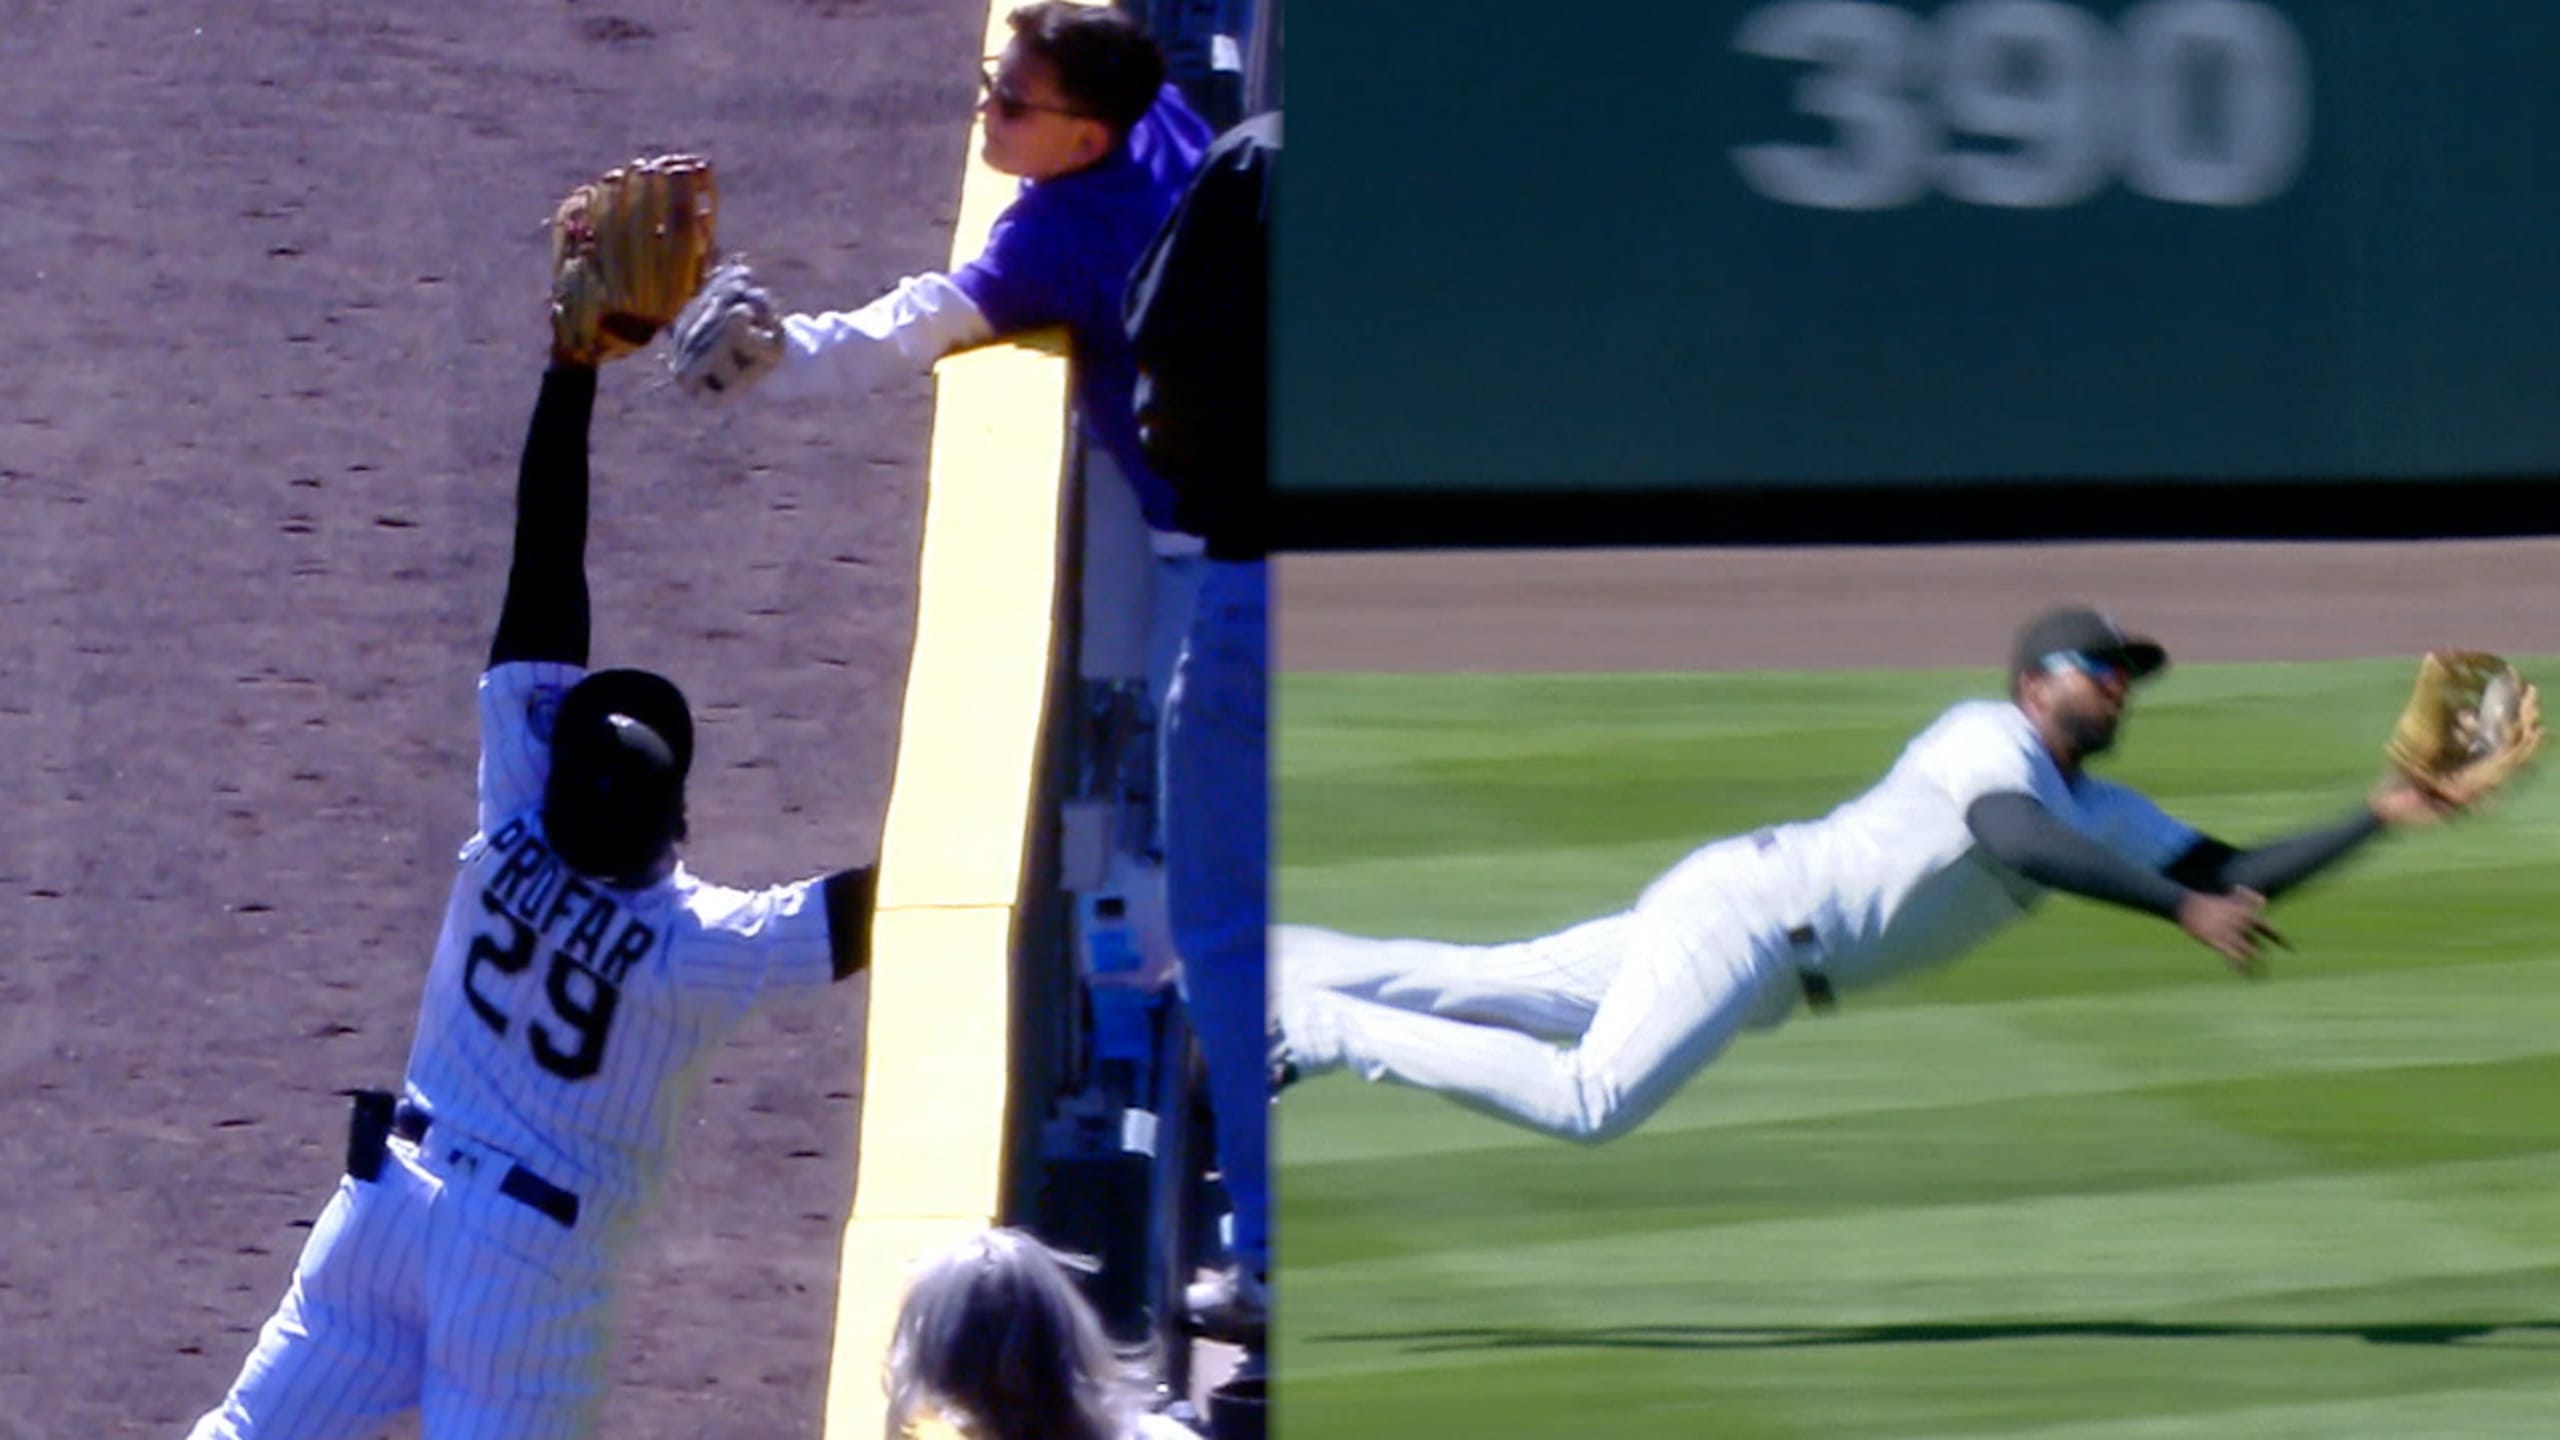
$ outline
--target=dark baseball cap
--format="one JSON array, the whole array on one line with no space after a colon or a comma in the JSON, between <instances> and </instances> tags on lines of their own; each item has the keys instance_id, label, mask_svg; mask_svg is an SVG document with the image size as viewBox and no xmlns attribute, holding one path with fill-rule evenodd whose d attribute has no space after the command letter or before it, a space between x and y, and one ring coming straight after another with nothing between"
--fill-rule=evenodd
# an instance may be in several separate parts
<instances>
[{"instance_id":1,"label":"dark baseball cap","mask_svg":"<svg viewBox=\"0 0 2560 1440\"><path fill-rule=\"evenodd\" d=\"M2122 662L2134 679L2146 678L2167 665L2167 651L2152 638L2127 634L2105 613L2087 606L2064 606L2046 611L2029 622L2017 635L2010 668L2014 677L2040 668L2047 657L2060 653L2075 653Z\"/></svg>"},{"instance_id":2,"label":"dark baseball cap","mask_svg":"<svg viewBox=\"0 0 2560 1440\"><path fill-rule=\"evenodd\" d=\"M689 772L694 746L693 728L687 700L675 683L655 673L633 669L610 669L589 673L570 689L562 701L556 728L574 733L590 731L614 715L640 723L660 745L665 753L663 764L671 767L672 777L680 782Z\"/></svg>"},{"instance_id":3,"label":"dark baseball cap","mask_svg":"<svg viewBox=\"0 0 2560 1440\"><path fill-rule=\"evenodd\" d=\"M692 725L682 694L671 682L645 671L600 671L583 678L564 698L553 726L550 770L545 781L543 827L552 849L571 869L613 885L647 884L685 832L684 782L692 757Z\"/></svg>"}]
</instances>

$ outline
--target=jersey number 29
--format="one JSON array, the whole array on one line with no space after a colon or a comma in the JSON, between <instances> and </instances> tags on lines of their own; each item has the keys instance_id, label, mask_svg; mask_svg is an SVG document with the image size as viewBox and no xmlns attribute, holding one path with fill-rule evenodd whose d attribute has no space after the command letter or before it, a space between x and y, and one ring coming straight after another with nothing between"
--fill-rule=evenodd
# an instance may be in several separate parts
<instances>
[{"instance_id":1,"label":"jersey number 29","mask_svg":"<svg viewBox=\"0 0 2560 1440\"><path fill-rule=\"evenodd\" d=\"M527 1032L534 1058L545 1070L567 1081L585 1080L598 1072L620 992L615 985L554 949L544 986L563 1041L544 1017L528 1023ZM462 979L466 997L475 1012L501 1037L509 1032L511 1017L480 992L477 979L484 965L507 977L523 974L532 964L540 947L536 931L501 908L494 896L483 893L483 905L500 930L473 936Z\"/></svg>"}]
</instances>

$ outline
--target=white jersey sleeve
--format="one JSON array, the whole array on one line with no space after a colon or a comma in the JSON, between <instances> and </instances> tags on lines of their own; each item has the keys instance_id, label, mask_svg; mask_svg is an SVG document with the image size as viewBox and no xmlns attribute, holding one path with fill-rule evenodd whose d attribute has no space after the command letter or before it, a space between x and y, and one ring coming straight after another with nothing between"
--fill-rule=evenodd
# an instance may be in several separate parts
<instances>
[{"instance_id":1,"label":"white jersey sleeve","mask_svg":"<svg viewBox=\"0 0 2560 1440\"><path fill-rule=\"evenodd\" d=\"M1997 793L2026 793L2069 826L2146 869L2161 870L2201 838L2197 831L2163 812L2155 803L2131 788L2084 773L2067 778L2035 736L2031 723L2014 705L1981 703L1959 707L1917 749L1919 762L1944 790L1960 817L1976 800Z\"/></svg>"},{"instance_id":2,"label":"white jersey sleeve","mask_svg":"<svg viewBox=\"0 0 2560 1440\"><path fill-rule=\"evenodd\" d=\"M994 331L976 304L945 275L930 273L903 279L898 286L855 311L787 315L782 322L786 343L781 363L759 388L784 399L822 393L857 396L902 373L922 373L945 355L990 341Z\"/></svg>"},{"instance_id":3,"label":"white jersey sleeve","mask_svg":"<svg viewBox=\"0 0 2560 1440\"><path fill-rule=\"evenodd\" d=\"M1955 707L1914 744L1909 761L1952 802L1959 818L1976 800L1998 792L2027 792L2049 803L2053 793L2063 788L2059 772L2046 755L2026 718L2013 706L1991 702L1971 702Z\"/></svg>"},{"instance_id":4,"label":"white jersey sleeve","mask_svg":"<svg viewBox=\"0 0 2560 1440\"><path fill-rule=\"evenodd\" d=\"M767 997L824 990L835 979L822 876L790 884L751 892L697 882L683 903L692 925L675 955L678 983L704 1003L741 1014Z\"/></svg>"},{"instance_id":5,"label":"white jersey sleeve","mask_svg":"<svg viewBox=\"0 0 2560 1440\"><path fill-rule=\"evenodd\" d=\"M519 661L497 665L482 674L478 690L481 743L477 790L479 831L487 835L511 816L538 806L548 774L552 726L562 696L585 675L582 667L558 662Z\"/></svg>"}]
</instances>

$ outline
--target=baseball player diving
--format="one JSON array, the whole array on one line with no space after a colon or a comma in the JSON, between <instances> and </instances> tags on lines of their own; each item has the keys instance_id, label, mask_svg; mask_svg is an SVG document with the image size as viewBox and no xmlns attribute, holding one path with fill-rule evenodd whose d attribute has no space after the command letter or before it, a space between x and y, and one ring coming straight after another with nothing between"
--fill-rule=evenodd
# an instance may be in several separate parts
<instances>
[{"instance_id":1,"label":"baseball player diving","mask_svg":"<svg viewBox=\"0 0 2560 1440\"><path fill-rule=\"evenodd\" d=\"M1276 932L1275 1083L1337 1068L1442 1093L1471 1108L1565 1140L1602 1143L1637 1127L1744 1030L1778 1026L1794 1011L1959 958L2057 890L2159 916L2248 976L2261 973L2264 945L2284 943L2265 917L2268 902L2341 861L2384 831L2431 824L2471 806L2519 771L2541 741L2537 695L2497 657L2462 651L2431 655L2390 749L2396 768L2348 815L2246 851L2194 829L2132 789L2087 771L2114 742L2134 686L2167 664L2164 648L2086 607L2066 607L2037 616L2016 635L2008 699L1961 701L1918 734L1879 784L1822 818L1717 841L1694 852L1644 890L1631 909L1531 941L1485 946L1362 937L1286 925Z\"/></svg>"},{"instance_id":2,"label":"baseball player diving","mask_svg":"<svg viewBox=\"0 0 2560 1440\"><path fill-rule=\"evenodd\" d=\"M680 859L695 735L685 698L667 678L634 669L589 670L590 608L585 566L591 421L601 361L632 352L654 322L628 315L618 294L555 310L553 358L541 381L520 466L511 566L478 697L477 830L461 848L401 1091L358 1095L345 1176L314 1225L287 1290L223 1401L194 1426L198 1440L359 1440L415 1413L427 1440L560 1440L592 1434L601 1400L617 1271L709 1052L759 1003L806 999L863 968L874 872L862 867L753 892L698 880ZM709 180L670 165L624 179L680 190ZM627 205L608 194L592 197L599 223ZM592 240L576 218L570 249Z\"/></svg>"}]
</instances>

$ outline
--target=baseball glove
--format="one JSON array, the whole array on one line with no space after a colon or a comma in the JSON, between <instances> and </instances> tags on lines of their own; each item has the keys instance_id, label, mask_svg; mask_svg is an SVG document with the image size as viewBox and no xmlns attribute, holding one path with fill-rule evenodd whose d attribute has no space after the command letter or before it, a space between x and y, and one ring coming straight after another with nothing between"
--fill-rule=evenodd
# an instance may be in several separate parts
<instances>
[{"instance_id":1,"label":"baseball glove","mask_svg":"<svg viewBox=\"0 0 2560 1440\"><path fill-rule=\"evenodd\" d=\"M551 222L553 273L551 304L555 361L595 366L637 352L674 319L702 283L714 245L718 190L710 162L695 155L675 154L635 160L573 190L558 207Z\"/></svg>"},{"instance_id":2,"label":"baseball glove","mask_svg":"<svg viewBox=\"0 0 2560 1440\"><path fill-rule=\"evenodd\" d=\"M2421 663L2413 691L2384 750L2391 769L2447 806L2460 810L2487 798L2511 781L2533 758L2543 739L2537 688L2501 657L2486 652L2445 650L2428 653Z\"/></svg>"},{"instance_id":3,"label":"baseball glove","mask_svg":"<svg viewBox=\"0 0 2560 1440\"><path fill-rule=\"evenodd\" d=\"M784 332L773 301L744 262L733 260L720 266L674 322L668 364L676 381L690 393L726 396L748 387L779 365L785 346Z\"/></svg>"}]
</instances>

